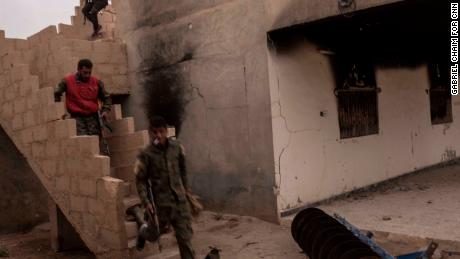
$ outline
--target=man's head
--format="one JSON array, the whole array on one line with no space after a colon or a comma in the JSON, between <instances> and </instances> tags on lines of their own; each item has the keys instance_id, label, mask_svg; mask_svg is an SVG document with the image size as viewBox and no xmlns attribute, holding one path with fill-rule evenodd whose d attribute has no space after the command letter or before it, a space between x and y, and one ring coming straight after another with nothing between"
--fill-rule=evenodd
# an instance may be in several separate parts
<instances>
[{"instance_id":1,"label":"man's head","mask_svg":"<svg viewBox=\"0 0 460 259\"><path fill-rule=\"evenodd\" d=\"M80 76L82 81L87 82L90 78L92 70L93 65L91 61L88 59L83 59L78 62L78 72Z\"/></svg>"},{"instance_id":2,"label":"man's head","mask_svg":"<svg viewBox=\"0 0 460 259\"><path fill-rule=\"evenodd\" d=\"M167 124L164 118L159 116L155 116L150 119L149 133L150 137L153 142L157 144L164 145L166 144L167 140L168 133L167 128Z\"/></svg>"}]
</instances>

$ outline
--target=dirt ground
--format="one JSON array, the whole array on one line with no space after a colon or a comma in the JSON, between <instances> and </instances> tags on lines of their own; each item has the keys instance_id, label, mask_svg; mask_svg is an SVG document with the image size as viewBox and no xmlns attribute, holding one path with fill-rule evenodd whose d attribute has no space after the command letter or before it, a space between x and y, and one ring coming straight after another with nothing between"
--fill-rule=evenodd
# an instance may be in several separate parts
<instances>
[{"instance_id":1,"label":"dirt ground","mask_svg":"<svg viewBox=\"0 0 460 259\"><path fill-rule=\"evenodd\" d=\"M458 228L460 224L460 197L460 165L456 164L420 172L388 182L367 190L354 193L319 206L328 213L337 213L359 228L372 231L375 235L374 240L392 254L397 255L421 250L427 247L431 238L441 244L434 258L460 258L456 257L441 256L441 251L449 251L456 252L460 251L460 232ZM283 218L281 225L272 224L250 217L227 215L205 211L194 223L195 234L193 243L197 253L197 258L204 258L209 250L209 246L214 246L221 249L221 258L241 259L266 258L306 258L291 237L290 222L294 216ZM44 226L25 234L0 235L0 250L4 248L9 251L10 258L29 258L33 259L50 258L94 258L89 254L82 252L71 252L54 254L51 249L49 243L49 230Z\"/></svg>"},{"instance_id":2,"label":"dirt ground","mask_svg":"<svg viewBox=\"0 0 460 259\"><path fill-rule=\"evenodd\" d=\"M206 212L197 221L194 227L195 231L195 239L194 244L197 250L197 258L203 258L209 250L208 245L215 246L222 250L220 254L222 258L294 258L305 258L300 249L292 238L290 232L290 225L277 225L269 223L250 217L245 217L230 215L225 215Z\"/></svg>"},{"instance_id":3,"label":"dirt ground","mask_svg":"<svg viewBox=\"0 0 460 259\"><path fill-rule=\"evenodd\" d=\"M368 230L379 234L376 238L379 244L394 255L406 253L426 248L431 239L440 245L435 254L434 258L460 258L460 232L458 226L460 226L460 179L460 164L454 164L425 170L396 179L366 190L357 192L318 207L330 214L336 213L344 217L352 224L363 230ZM446 251L452 252L458 255L446 256ZM444 250L444 257L440 255Z\"/></svg>"},{"instance_id":4,"label":"dirt ground","mask_svg":"<svg viewBox=\"0 0 460 259\"><path fill-rule=\"evenodd\" d=\"M384 184L376 188L351 195L344 198L319 207L330 213L336 213L348 219L348 221L360 228L407 235L455 241L460 241L460 232L458 228L460 224L460 172L460 165L456 164L423 171L409 175Z\"/></svg>"},{"instance_id":5,"label":"dirt ground","mask_svg":"<svg viewBox=\"0 0 460 259\"><path fill-rule=\"evenodd\" d=\"M0 256L5 250L8 254L8 258L34 259L51 258L62 259L66 258L79 259L83 259L96 258L90 253L82 251L71 251L59 253L55 253L51 248L50 243L50 236L48 224L44 224L35 228L31 231L27 233L6 234L0 235Z\"/></svg>"},{"instance_id":6,"label":"dirt ground","mask_svg":"<svg viewBox=\"0 0 460 259\"><path fill-rule=\"evenodd\" d=\"M289 226L272 224L250 217L244 217L232 215L226 215L205 211L200 217L196 219L193 226L195 233L193 244L197 254L197 258L204 258L209 251L209 246L213 246L221 249L221 258L290 258L294 259L299 258L305 258L296 243L291 239ZM31 259L54 258L74 258L72 259L95 258L89 254L82 252L71 252L55 254L51 249L49 239L49 230L46 225L27 233L23 233L4 235L0 235L0 249L5 248L9 253L11 258L24 258ZM165 255L169 252L165 250Z\"/></svg>"}]
</instances>

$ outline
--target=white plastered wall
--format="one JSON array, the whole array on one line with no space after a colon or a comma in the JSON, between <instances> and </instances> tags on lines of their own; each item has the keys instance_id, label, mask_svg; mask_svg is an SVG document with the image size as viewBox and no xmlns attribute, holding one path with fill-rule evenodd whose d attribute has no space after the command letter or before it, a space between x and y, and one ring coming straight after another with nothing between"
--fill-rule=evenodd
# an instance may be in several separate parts
<instances>
[{"instance_id":1,"label":"white plastered wall","mask_svg":"<svg viewBox=\"0 0 460 259\"><path fill-rule=\"evenodd\" d=\"M316 45L302 41L282 53L275 50L270 51L269 60L270 86L276 179L278 188L278 206L283 211L325 199L351 190L378 182L451 159L460 151L460 98L456 97L452 98L453 123L436 125L431 125L429 105L429 97L425 91L429 86L426 64L422 64L416 67L376 68L376 81L382 92L378 94L379 134L349 139L340 139L336 98L333 93L335 83L328 57L318 52ZM325 112L325 116L320 116L320 112Z\"/></svg>"}]
</instances>

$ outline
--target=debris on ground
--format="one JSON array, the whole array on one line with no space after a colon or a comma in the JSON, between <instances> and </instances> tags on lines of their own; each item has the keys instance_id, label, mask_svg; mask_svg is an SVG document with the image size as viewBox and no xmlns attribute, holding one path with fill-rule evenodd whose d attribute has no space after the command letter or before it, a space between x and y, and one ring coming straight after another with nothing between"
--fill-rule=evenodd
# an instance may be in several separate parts
<instances>
[{"instance_id":1,"label":"debris on ground","mask_svg":"<svg viewBox=\"0 0 460 259\"><path fill-rule=\"evenodd\" d=\"M223 219L223 215L218 213L214 213L216 214L213 214L213 218L218 221L222 219Z\"/></svg>"},{"instance_id":2,"label":"debris on ground","mask_svg":"<svg viewBox=\"0 0 460 259\"><path fill-rule=\"evenodd\" d=\"M251 217L226 214L207 211L203 211L198 217L193 220L193 225L194 235L192 241L196 254L196 258L205 258L211 251L210 246L219 250L219 258L215 254L209 259L226 258L238 259L257 258L270 258L275 259L279 258L300 259L304 259L305 255L299 254L299 249L297 245L290 235L290 225L280 225L267 222ZM9 250L9 258L45 259L49 258L60 259L68 258L77 259L95 259L94 255L77 251L70 251L55 253L51 248L49 239L50 231L47 230L36 229L28 233L0 234L0 244ZM152 258L167 258L168 249L159 257ZM253 245L252 242L259 242Z\"/></svg>"},{"instance_id":3,"label":"debris on ground","mask_svg":"<svg viewBox=\"0 0 460 259\"><path fill-rule=\"evenodd\" d=\"M208 248L212 250L207 254L208 255L204 258L207 259L220 259L220 255L219 253L221 250L216 247L209 246L211 247Z\"/></svg>"},{"instance_id":4,"label":"debris on ground","mask_svg":"<svg viewBox=\"0 0 460 259\"><path fill-rule=\"evenodd\" d=\"M458 187L460 183L460 165L456 164L448 167L437 167L411 174L383 183L377 188L371 188L351 195L351 199L337 199L333 201L319 206L322 209L330 213L336 213L348 219L362 229L377 230L392 233L396 233L445 240L460 241L460 233L457 229L452 227L460 224L460 219L457 215L460 211L460 204L458 200ZM362 197L362 193L370 197L354 201L353 196Z\"/></svg>"},{"instance_id":5,"label":"debris on ground","mask_svg":"<svg viewBox=\"0 0 460 259\"><path fill-rule=\"evenodd\" d=\"M441 259L460 259L460 252L454 251L447 251L443 250L442 252L441 250Z\"/></svg>"},{"instance_id":6,"label":"debris on ground","mask_svg":"<svg viewBox=\"0 0 460 259\"><path fill-rule=\"evenodd\" d=\"M243 247L243 248L247 247L251 245L257 244L259 242L247 242Z\"/></svg>"},{"instance_id":7,"label":"debris on ground","mask_svg":"<svg viewBox=\"0 0 460 259\"><path fill-rule=\"evenodd\" d=\"M403 254L413 251L417 251L427 246L429 242L425 237L433 239L441 245L434 259L451 259L460 258L460 232L454 227L460 224L458 214L460 207L458 200L458 187L460 183L460 165L450 166L411 175L361 191L346 195L319 206L324 210L331 213L335 212L344 217L362 230L372 231L376 242L392 254ZM233 215L204 211L193 222L194 237L193 244L198 258L205 258L210 252L209 244L220 249L219 256L226 258L244 259L249 258L276 258L305 259L305 254L299 252L299 247L292 238L290 230L292 217L283 218L280 225L270 223L251 217ZM49 227L41 227L28 233L6 234L0 235L0 244L8 251L10 258L20 258L37 259L54 258L59 259L63 258L94 259L93 255L89 254L72 252L66 253L56 253L51 250L49 239ZM358 201L354 201L353 197L359 197Z\"/></svg>"}]
</instances>

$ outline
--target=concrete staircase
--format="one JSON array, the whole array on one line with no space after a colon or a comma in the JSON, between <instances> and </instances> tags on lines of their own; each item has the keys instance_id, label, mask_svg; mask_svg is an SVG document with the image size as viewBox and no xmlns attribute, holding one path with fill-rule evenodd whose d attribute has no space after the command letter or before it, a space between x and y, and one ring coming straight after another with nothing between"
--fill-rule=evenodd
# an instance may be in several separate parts
<instances>
[{"instance_id":1,"label":"concrete staircase","mask_svg":"<svg viewBox=\"0 0 460 259\"><path fill-rule=\"evenodd\" d=\"M146 131L135 132L133 118L122 118L121 105L113 105L110 118L114 131L108 136L111 158L99 155L98 136L76 136L76 122L72 119L63 120L62 117L66 112L64 103L54 103L53 89L64 75L75 72L77 63L80 58L90 58L95 65L93 73L104 81L109 92L113 94L129 94L126 50L124 45L116 40L116 34L114 28L115 15L111 7L106 8L111 12L105 12L100 19L105 31L104 37L94 41L86 40L91 33L90 23L84 27L80 7L76 7L72 25L59 24L59 33L55 26L51 26L30 37L26 40L5 38L4 32L0 30L0 125L22 153L50 195L52 202L62 213L89 249L99 258L178 258L174 235L169 234L162 238L163 251L160 255L157 247L148 243L145 250L141 252L135 250L135 239L137 235L137 227L135 223L128 220L125 214L127 208L139 202L134 182L133 167L137 153L148 143L148 135ZM57 242L59 229L55 229L55 235L53 240ZM50 214L52 220L56 217Z\"/></svg>"}]
</instances>

